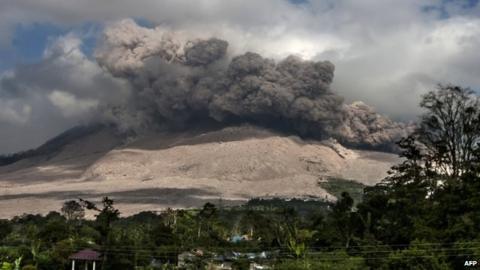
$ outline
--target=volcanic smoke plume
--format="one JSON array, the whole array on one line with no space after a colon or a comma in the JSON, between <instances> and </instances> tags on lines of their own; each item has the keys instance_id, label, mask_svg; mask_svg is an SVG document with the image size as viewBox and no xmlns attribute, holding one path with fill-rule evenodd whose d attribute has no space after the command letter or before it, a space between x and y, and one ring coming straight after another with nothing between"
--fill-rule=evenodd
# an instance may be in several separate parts
<instances>
[{"instance_id":1,"label":"volcanic smoke plume","mask_svg":"<svg viewBox=\"0 0 480 270\"><path fill-rule=\"evenodd\" d=\"M306 61L291 55L277 63L258 54L250 52L233 57L227 53L228 42L214 38L197 38L185 33L178 33L159 28L150 29L138 26L133 20L125 20L112 25L105 30L103 43L96 52L97 62L115 76L123 78L131 83L133 91L124 106L105 109L105 113L120 127L139 131L143 129L165 125L185 127L194 121L216 121L227 125L233 121L249 122L287 128L300 134L323 138L333 136L346 143L376 147L390 143L405 133L403 126L378 115L367 106L345 105L342 98L331 91L330 87L334 74L334 65L328 61L322 62Z\"/></svg>"}]
</instances>

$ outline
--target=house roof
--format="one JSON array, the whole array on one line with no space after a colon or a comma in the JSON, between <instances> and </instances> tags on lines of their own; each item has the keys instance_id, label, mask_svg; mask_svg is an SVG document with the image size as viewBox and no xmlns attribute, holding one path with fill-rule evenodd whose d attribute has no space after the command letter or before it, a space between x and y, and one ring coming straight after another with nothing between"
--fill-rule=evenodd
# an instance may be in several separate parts
<instances>
[{"instance_id":1,"label":"house roof","mask_svg":"<svg viewBox=\"0 0 480 270\"><path fill-rule=\"evenodd\" d=\"M92 261L100 261L100 259L101 253L95 251L90 249L86 249L79 251L69 256L69 259L77 260Z\"/></svg>"}]
</instances>

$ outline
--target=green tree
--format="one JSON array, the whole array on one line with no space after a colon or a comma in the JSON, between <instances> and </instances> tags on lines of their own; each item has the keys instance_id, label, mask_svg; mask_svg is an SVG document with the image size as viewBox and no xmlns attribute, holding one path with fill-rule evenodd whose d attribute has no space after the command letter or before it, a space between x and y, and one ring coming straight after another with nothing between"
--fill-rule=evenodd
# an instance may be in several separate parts
<instances>
[{"instance_id":1,"label":"green tree","mask_svg":"<svg viewBox=\"0 0 480 270\"><path fill-rule=\"evenodd\" d=\"M206 230L209 231L211 227L210 228L210 223L213 218L214 218L217 211L215 205L209 202L207 202L200 211L197 216L198 228L197 234L197 238L200 239L202 232L203 227L206 227Z\"/></svg>"},{"instance_id":2,"label":"green tree","mask_svg":"<svg viewBox=\"0 0 480 270\"><path fill-rule=\"evenodd\" d=\"M480 190L479 175L480 168L479 164L480 122L480 106L479 99L470 89L449 85L439 85L437 89L424 95L420 104L425 111L417 128L410 136L401 140L398 144L402 150L401 155L405 159L402 163L392 168L390 176L374 187L366 188L364 192L364 201L358 207L363 220L369 219L368 225L363 229L363 234L372 233L375 238L397 249L389 260L393 262L396 258L424 252L417 247L400 251L414 239L420 239L441 244L440 247L446 248L451 247L450 243L463 239L476 239L480 230L480 215L478 194ZM431 262L416 260L421 265ZM388 266L404 268L397 259L398 266ZM436 268L418 268L422 269L438 269ZM441 262L438 267L444 267Z\"/></svg>"},{"instance_id":3,"label":"green tree","mask_svg":"<svg viewBox=\"0 0 480 270\"><path fill-rule=\"evenodd\" d=\"M452 85L439 85L436 91L431 91L424 95L420 104L425 110L418 129L413 135L421 151L422 159L425 163L425 167L434 171L438 174L444 176L447 180L456 180L457 177L471 170L471 163L475 158L475 153L478 148L478 143L480 139L480 103L478 98L471 89L461 87Z\"/></svg>"},{"instance_id":4,"label":"green tree","mask_svg":"<svg viewBox=\"0 0 480 270\"><path fill-rule=\"evenodd\" d=\"M354 236L355 231L358 226L361 225L357 216L357 213L353 211L354 199L346 192L341 193L341 197L332 207L331 217L332 217L334 227L335 227L344 247L348 249Z\"/></svg>"},{"instance_id":5,"label":"green tree","mask_svg":"<svg viewBox=\"0 0 480 270\"><path fill-rule=\"evenodd\" d=\"M83 219L85 214L85 210L84 209L80 203L74 200L71 200L64 202L63 207L62 205L61 211L65 218L70 221L76 220Z\"/></svg>"},{"instance_id":6,"label":"green tree","mask_svg":"<svg viewBox=\"0 0 480 270\"><path fill-rule=\"evenodd\" d=\"M8 236L12 231L13 229L11 223L7 220L0 220L0 243L2 242L4 238Z\"/></svg>"},{"instance_id":7,"label":"green tree","mask_svg":"<svg viewBox=\"0 0 480 270\"><path fill-rule=\"evenodd\" d=\"M95 204L89 201L81 199L80 200L81 203L86 209L96 211L97 213L95 216L96 218L95 222L96 228L99 232L101 236L101 243L100 243L103 248L103 254L102 269L116 269L108 265L109 261L108 260L110 252L110 245L109 240L111 236L110 234L112 227L113 222L119 219L120 211L114 207L114 201L108 197L104 197L102 200L102 208L98 208Z\"/></svg>"}]
</instances>

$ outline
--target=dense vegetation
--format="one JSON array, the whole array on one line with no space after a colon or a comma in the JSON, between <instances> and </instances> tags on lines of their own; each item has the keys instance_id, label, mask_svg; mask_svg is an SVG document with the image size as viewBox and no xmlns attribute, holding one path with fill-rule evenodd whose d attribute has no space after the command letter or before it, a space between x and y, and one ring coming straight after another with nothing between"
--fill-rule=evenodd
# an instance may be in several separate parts
<instances>
[{"instance_id":1,"label":"dense vegetation","mask_svg":"<svg viewBox=\"0 0 480 270\"><path fill-rule=\"evenodd\" d=\"M121 218L111 199L105 197L100 205L83 200L66 201L60 213L52 212L45 216L27 215L0 222L0 261L4 261L2 269L69 269L68 255L87 247L103 252L101 269L178 269L176 265L186 262L179 269L215 269L215 263L230 262L234 269L248 269L251 262L279 269L462 269L466 261L480 258L480 114L479 99L468 89L447 85L425 95L421 103L425 111L415 132L398 143L405 161L391 169L391 175L378 184L364 189L362 202L356 204L349 192L341 192L336 203L316 201L253 200L243 206L226 208L208 203L198 210L167 210L161 213L144 212L130 217ZM96 214L91 221L84 218L86 212ZM329 185L337 193L340 186ZM187 250L188 260L181 259ZM341 182L348 188L348 182Z\"/></svg>"}]
</instances>

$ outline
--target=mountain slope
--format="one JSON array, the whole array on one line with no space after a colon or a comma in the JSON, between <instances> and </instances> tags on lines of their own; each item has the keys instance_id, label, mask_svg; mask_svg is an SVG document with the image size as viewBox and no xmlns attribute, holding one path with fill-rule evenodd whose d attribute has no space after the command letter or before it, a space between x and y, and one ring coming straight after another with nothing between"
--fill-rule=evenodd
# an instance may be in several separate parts
<instances>
[{"instance_id":1,"label":"mountain slope","mask_svg":"<svg viewBox=\"0 0 480 270\"><path fill-rule=\"evenodd\" d=\"M290 197L335 199L317 184L329 178L351 179L369 185L376 183L385 176L388 169L399 160L394 154L346 149L333 140L321 141L307 141L294 136L289 136L253 126L244 125L217 129L177 132L152 133L133 140L118 137L113 131L107 128L102 128L68 142L51 155L37 155L0 168L0 202L1 216L5 217L28 212L46 212L59 209L64 200L80 197L95 200L107 195L112 197L118 202L122 213L129 214L144 210L154 210L166 207L191 207L201 205L207 201L220 202L225 204L238 203L253 197Z\"/></svg>"}]
</instances>

